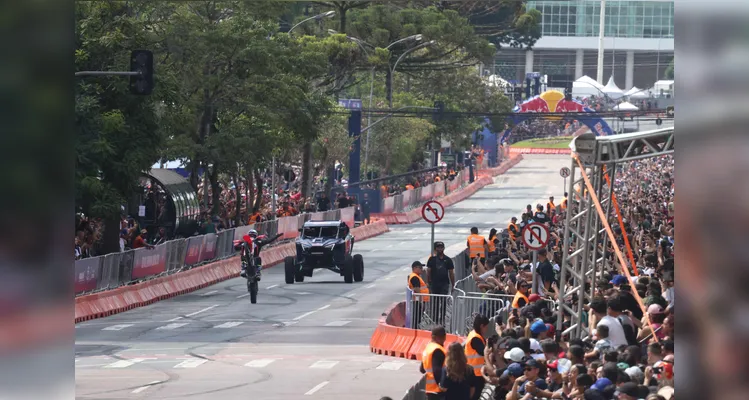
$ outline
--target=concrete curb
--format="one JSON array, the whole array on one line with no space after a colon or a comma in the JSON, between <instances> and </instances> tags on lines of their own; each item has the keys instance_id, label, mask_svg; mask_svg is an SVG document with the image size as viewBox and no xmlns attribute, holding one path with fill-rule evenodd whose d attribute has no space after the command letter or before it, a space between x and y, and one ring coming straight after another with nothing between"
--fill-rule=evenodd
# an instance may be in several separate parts
<instances>
[{"instance_id":1,"label":"concrete curb","mask_svg":"<svg viewBox=\"0 0 749 400\"><path fill-rule=\"evenodd\" d=\"M75 323L105 317L122 312L152 304L158 301L195 291L238 276L240 271L240 261L238 255L230 258L222 260L171 275L157 278L135 284L93 294L76 297L75 302ZM264 270L282 262L286 256L295 256L295 243L289 243L262 251L263 264ZM379 235L389 231L387 225L383 219L371 224L353 228L352 233L357 240L365 240Z\"/></svg>"},{"instance_id":2,"label":"concrete curb","mask_svg":"<svg viewBox=\"0 0 749 400\"><path fill-rule=\"evenodd\" d=\"M424 349L431 340L431 331L411 329L403 327L405 319L405 302L400 302L394 304L383 313L370 339L370 352L377 354L414 360L421 360ZM456 335L448 334L445 343L445 348L454 342L462 343L464 338Z\"/></svg>"}]
</instances>

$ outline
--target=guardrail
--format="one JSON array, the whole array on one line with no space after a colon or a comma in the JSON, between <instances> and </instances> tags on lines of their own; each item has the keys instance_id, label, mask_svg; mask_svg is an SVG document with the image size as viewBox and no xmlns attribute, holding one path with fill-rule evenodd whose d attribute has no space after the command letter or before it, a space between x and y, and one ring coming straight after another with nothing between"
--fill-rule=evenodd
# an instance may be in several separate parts
<instances>
[{"instance_id":1,"label":"guardrail","mask_svg":"<svg viewBox=\"0 0 749 400\"><path fill-rule=\"evenodd\" d=\"M469 169L465 168L457 173L453 180L445 180L414 189L407 190L399 194L382 199L382 205L381 209L383 214L397 213L401 213L409 211L424 204L425 202L442 197L459 189L468 184L470 180Z\"/></svg>"},{"instance_id":2,"label":"guardrail","mask_svg":"<svg viewBox=\"0 0 749 400\"><path fill-rule=\"evenodd\" d=\"M256 229L260 235L274 236L279 233L283 233L282 239L295 239L305 222L311 220L343 220L349 227L354 228L355 206L331 211L301 214L297 216L279 218L275 220L225 230L220 232L169 241L151 249L143 248L78 260L74 263L74 290L76 295L86 294L115 288L136 282L187 270L206 263L218 261L235 255L233 242L242 238L249 229Z\"/></svg>"}]
</instances>

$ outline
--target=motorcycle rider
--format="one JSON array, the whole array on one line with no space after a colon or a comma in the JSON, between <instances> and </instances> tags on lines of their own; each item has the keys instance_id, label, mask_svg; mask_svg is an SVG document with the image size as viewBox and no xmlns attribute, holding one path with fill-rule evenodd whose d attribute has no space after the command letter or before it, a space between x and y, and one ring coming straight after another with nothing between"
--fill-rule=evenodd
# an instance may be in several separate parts
<instances>
[{"instance_id":1,"label":"motorcycle rider","mask_svg":"<svg viewBox=\"0 0 749 400\"><path fill-rule=\"evenodd\" d=\"M241 259L242 270L240 274L241 277L247 277L246 270L247 267L250 263L255 261L254 258L259 256L262 247L271 243L283 235L283 233L280 233L270 239L266 236L258 236L258 232L254 229L248 231L247 236L250 239L242 242ZM262 267L261 265L256 265L256 276L258 280L260 280Z\"/></svg>"}]
</instances>

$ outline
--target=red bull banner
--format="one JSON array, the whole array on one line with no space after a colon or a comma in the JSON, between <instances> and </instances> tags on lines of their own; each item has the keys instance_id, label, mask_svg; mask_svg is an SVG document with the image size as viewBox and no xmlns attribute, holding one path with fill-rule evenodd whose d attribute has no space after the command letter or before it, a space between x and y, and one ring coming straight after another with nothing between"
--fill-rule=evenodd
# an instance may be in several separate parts
<instances>
[{"instance_id":1,"label":"red bull banner","mask_svg":"<svg viewBox=\"0 0 749 400\"><path fill-rule=\"evenodd\" d=\"M201 253L203 248L203 244L204 236L198 236L196 237L192 237L187 240L187 251L186 249L184 264L189 266L194 265L199 263L201 259Z\"/></svg>"},{"instance_id":2,"label":"red bull banner","mask_svg":"<svg viewBox=\"0 0 749 400\"><path fill-rule=\"evenodd\" d=\"M100 273L100 264L104 257L94 257L78 260L76 260L74 264L74 270L75 274L74 279L74 287L75 293L79 293L94 290L97 288L97 279Z\"/></svg>"},{"instance_id":3,"label":"red bull banner","mask_svg":"<svg viewBox=\"0 0 749 400\"><path fill-rule=\"evenodd\" d=\"M161 273L166 270L166 260L167 256L166 249L166 245L160 245L152 249L144 248L135 249L133 268L131 277L133 280L143 278Z\"/></svg>"},{"instance_id":4,"label":"red bull banner","mask_svg":"<svg viewBox=\"0 0 749 400\"><path fill-rule=\"evenodd\" d=\"M206 261L211 260L215 258L216 250L217 235L213 233L205 235L205 237L201 253L201 261Z\"/></svg>"},{"instance_id":5,"label":"red bull banner","mask_svg":"<svg viewBox=\"0 0 749 400\"><path fill-rule=\"evenodd\" d=\"M551 113L555 114L574 113L572 116L568 117L561 115L550 115L544 118L550 120L555 120L574 119L586 125L595 134L599 136L610 135L614 134L609 125L601 118L599 114L582 103L576 100L566 100L564 94L558 91L550 90L527 100L513 109L516 114L512 117L513 123L517 125L528 119L530 115L537 114ZM511 129L507 129L500 139L500 143L505 142L511 133ZM530 114L525 116L521 114ZM587 117L585 114L591 114Z\"/></svg>"}]
</instances>

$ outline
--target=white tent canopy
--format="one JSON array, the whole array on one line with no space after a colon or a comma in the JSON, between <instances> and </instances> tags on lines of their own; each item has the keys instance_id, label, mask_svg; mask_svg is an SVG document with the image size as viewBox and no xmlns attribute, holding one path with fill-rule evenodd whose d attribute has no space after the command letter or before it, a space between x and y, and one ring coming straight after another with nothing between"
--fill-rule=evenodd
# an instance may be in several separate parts
<instances>
[{"instance_id":1,"label":"white tent canopy","mask_svg":"<svg viewBox=\"0 0 749 400\"><path fill-rule=\"evenodd\" d=\"M585 75L573 82L572 95L574 97L579 97L600 96L604 87L595 80Z\"/></svg>"},{"instance_id":2,"label":"white tent canopy","mask_svg":"<svg viewBox=\"0 0 749 400\"><path fill-rule=\"evenodd\" d=\"M630 90L625 93L625 96L629 97L631 99L645 99L649 97L647 91L647 90L640 89L636 87L632 87Z\"/></svg>"},{"instance_id":3,"label":"white tent canopy","mask_svg":"<svg viewBox=\"0 0 749 400\"><path fill-rule=\"evenodd\" d=\"M614 110L619 111L636 111L640 109L636 106L628 102L623 102L614 107Z\"/></svg>"},{"instance_id":4,"label":"white tent canopy","mask_svg":"<svg viewBox=\"0 0 749 400\"><path fill-rule=\"evenodd\" d=\"M615 100L620 98L624 96L623 91L618 87L614 81L614 78L612 74L607 84L601 91L609 97Z\"/></svg>"}]
</instances>

